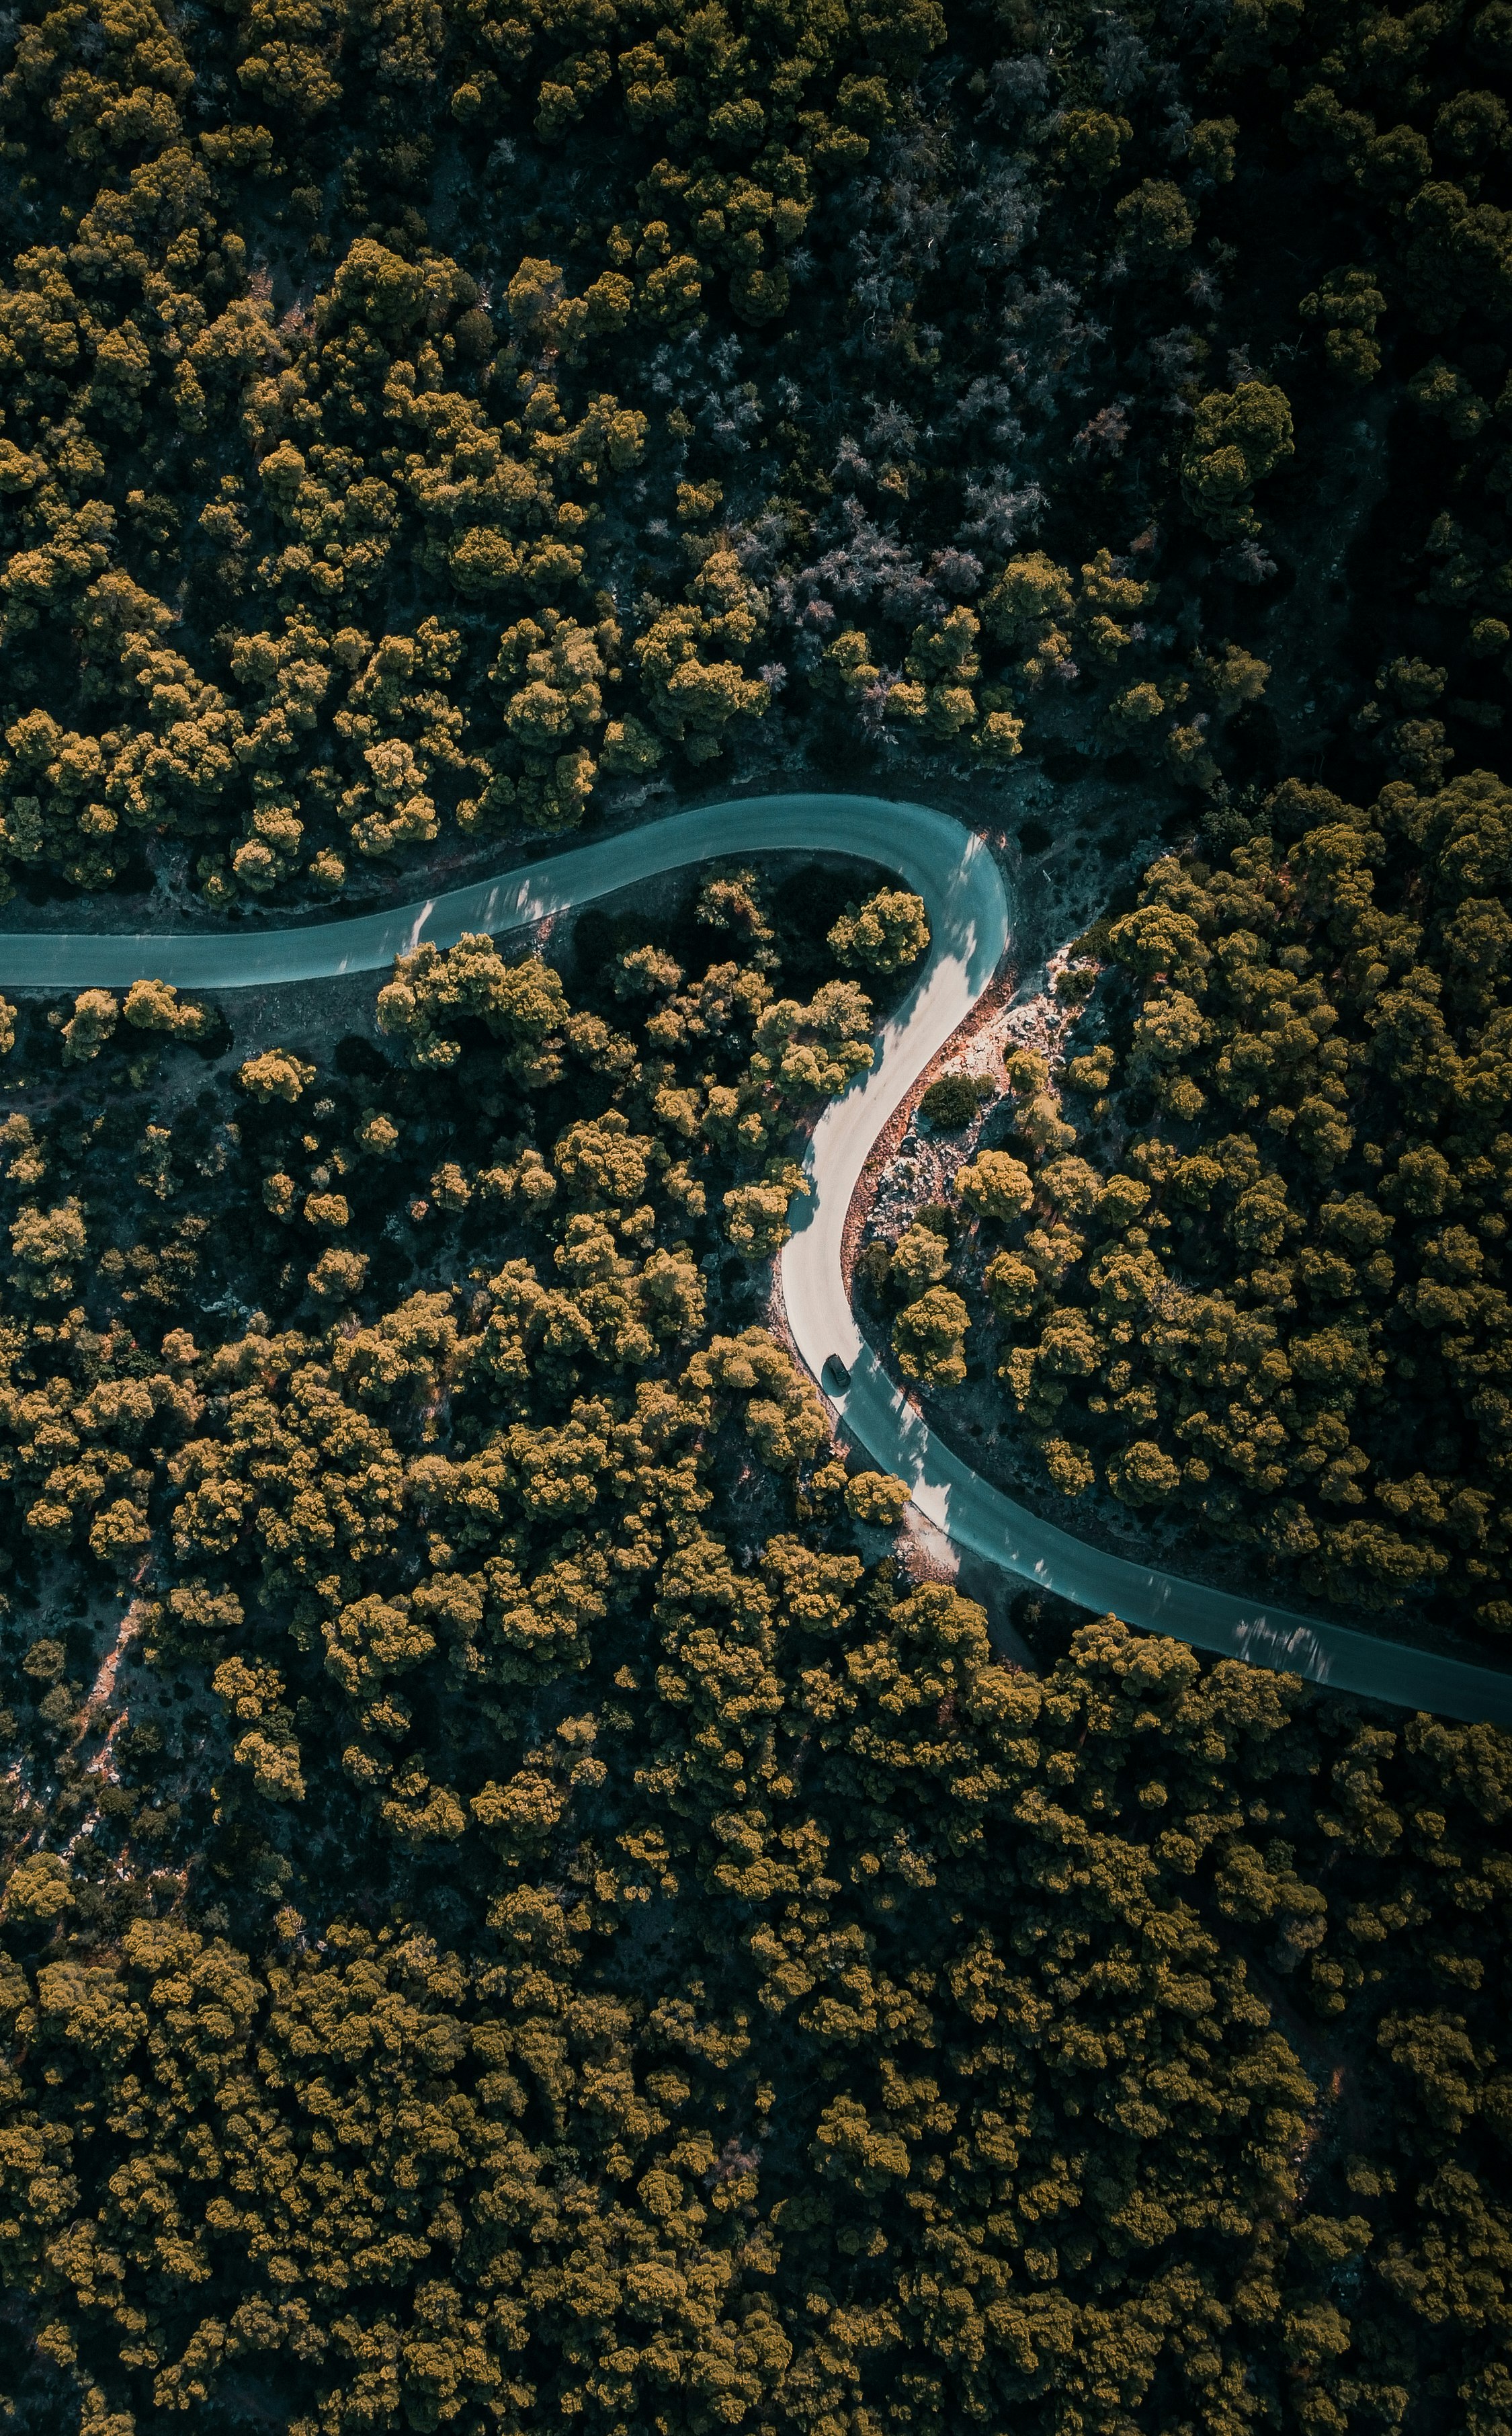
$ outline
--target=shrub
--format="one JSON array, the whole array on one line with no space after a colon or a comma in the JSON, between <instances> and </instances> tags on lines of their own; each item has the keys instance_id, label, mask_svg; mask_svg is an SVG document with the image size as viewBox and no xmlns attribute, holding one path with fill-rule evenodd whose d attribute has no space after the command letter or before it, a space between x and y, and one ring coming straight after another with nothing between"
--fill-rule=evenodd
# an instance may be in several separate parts
<instances>
[{"instance_id":1,"label":"shrub","mask_svg":"<svg viewBox=\"0 0 1512 2436\"><path fill-rule=\"evenodd\" d=\"M369 1255L332 1245L324 1250L315 1267L307 1273L306 1281L310 1291L318 1299L334 1303L353 1298L360 1292L369 1267Z\"/></svg>"},{"instance_id":2,"label":"shrub","mask_svg":"<svg viewBox=\"0 0 1512 2436\"><path fill-rule=\"evenodd\" d=\"M858 907L848 907L827 933L828 944L839 963L846 967L885 974L901 970L916 962L929 947L930 935L924 901L915 895L900 891L881 891Z\"/></svg>"},{"instance_id":3,"label":"shrub","mask_svg":"<svg viewBox=\"0 0 1512 2436\"><path fill-rule=\"evenodd\" d=\"M239 1070L238 1078L242 1087L255 1099L265 1104L275 1099L293 1105L315 1079L316 1068L286 1050L269 1050L245 1060Z\"/></svg>"},{"instance_id":4,"label":"shrub","mask_svg":"<svg viewBox=\"0 0 1512 2436\"><path fill-rule=\"evenodd\" d=\"M942 1077L927 1088L918 1104L918 1112L935 1131L960 1130L972 1122L993 1094L993 1087L988 1078L954 1072Z\"/></svg>"},{"instance_id":5,"label":"shrub","mask_svg":"<svg viewBox=\"0 0 1512 2436\"><path fill-rule=\"evenodd\" d=\"M850 1478L844 1492L845 1507L855 1521L894 1530L900 1522L910 1495L907 1485L895 1476L878 1471L864 1471Z\"/></svg>"},{"instance_id":6,"label":"shrub","mask_svg":"<svg viewBox=\"0 0 1512 2436\"><path fill-rule=\"evenodd\" d=\"M62 1027L63 1058L66 1065L92 1061L114 1034L120 1012L117 1000L107 991L99 989L85 990L76 1000L73 1016Z\"/></svg>"},{"instance_id":7,"label":"shrub","mask_svg":"<svg viewBox=\"0 0 1512 2436\"><path fill-rule=\"evenodd\" d=\"M937 1387L960 1383L965 1378L965 1336L971 1324L965 1304L954 1291L937 1284L900 1313L894 1325L892 1342L901 1368L908 1377Z\"/></svg>"},{"instance_id":8,"label":"shrub","mask_svg":"<svg viewBox=\"0 0 1512 2436\"><path fill-rule=\"evenodd\" d=\"M975 1161L960 1170L955 1183L961 1199L982 1215L1003 1223L1027 1211L1034 1198L1034 1185L1027 1166L1010 1154L991 1150L979 1152Z\"/></svg>"}]
</instances>

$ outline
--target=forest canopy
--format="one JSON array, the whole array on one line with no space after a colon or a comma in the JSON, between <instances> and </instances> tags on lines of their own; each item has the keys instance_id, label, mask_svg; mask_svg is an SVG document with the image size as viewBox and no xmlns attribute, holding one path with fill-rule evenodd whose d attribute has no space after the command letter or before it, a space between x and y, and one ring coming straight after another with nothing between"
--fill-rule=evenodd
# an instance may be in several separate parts
<instances>
[{"instance_id":1,"label":"forest canopy","mask_svg":"<svg viewBox=\"0 0 1512 2436\"><path fill-rule=\"evenodd\" d=\"M1043 1677L1002 1663L979 1604L897 1562L903 1484L839 1463L817 1395L770 1331L740 1314L743 1209L781 1088L764 1077L741 1140L742 1070L791 966L821 969L838 922L805 880L799 927L739 875L691 888L677 922L584 917L566 972L470 940L382 985L370 1032L243 1056L176 1027L144 1068L123 1023L78 1074L57 1006L17 1018L27 1082L5 1124L13 1268L0 1425L8 1529L7 1868L0 1916L5 2279L34 2340L10 2387L21 2425L127 2430L177 2411L212 2429L254 2409L304 2429L532 2427L566 2410L593 2427L949 2424L1013 2409L1046 2426L1236 2425L1236 2391L1281 2421L1406 2424L1426 2380L1478 2411L1498 2390L1501 2323L1467 2282L1503 2245L1500 2152L1510 2127L1497 2000L1511 1876L1512 1767L1501 1734L1381 1714L1104 1623L1032 1617ZM984 1152L985 1207L1032 1191L1023 1163ZM764 943L727 956L732 896ZM546 1002L554 1029L522 1035L510 1010ZM452 1058L414 1054L444 1015Z\"/></svg>"},{"instance_id":2,"label":"forest canopy","mask_svg":"<svg viewBox=\"0 0 1512 2436\"><path fill-rule=\"evenodd\" d=\"M999 773L1030 747L1132 756L1156 790L1223 802L1303 740L1418 779L1500 722L1508 628L1503 593L1506 114L1497 9L1389 18L1333 9L1184 20L1072 13L1052 54L1034 11L919 0L808 11L538 12L505 22L468 9L160 12L21 11L0 74L9 248L0 297L0 586L6 652L0 844L5 874L95 891L165 861L213 906L339 893L433 846L574 827L597 803L791 746ZM1327 702L1265 708L1279 549L1301 546L1310 496L1364 557L1308 607ZM1264 191L1274 242L1254 236L1250 199Z\"/></svg>"},{"instance_id":3,"label":"forest canopy","mask_svg":"<svg viewBox=\"0 0 1512 2436\"><path fill-rule=\"evenodd\" d=\"M930 945L925 906L894 871L717 865L508 949L479 931L376 977L268 999L163 983L0 1000L0 2245L10 2425L46 2436L186 2428L769 2436L1510 2435L1509 1745L1498 1731L1368 1707L1003 1589L970 1597L910 1532L905 1484L860 1463L783 1338L769 1267L794 1221L805 1128L860 1073ZM879 1357L952 1440L1071 1528L1496 1661L1512 1627L1507 1211L1512 1205L1512 8L1251 0L1041 10L1033 0L623 0L489 11L465 0L26 0L0 17L0 877L9 924L148 931L391 905L591 828L760 788L825 785L950 804L990 839L1026 907L1084 905L1001 1028L928 1078L859 1247L856 1312Z\"/></svg>"}]
</instances>

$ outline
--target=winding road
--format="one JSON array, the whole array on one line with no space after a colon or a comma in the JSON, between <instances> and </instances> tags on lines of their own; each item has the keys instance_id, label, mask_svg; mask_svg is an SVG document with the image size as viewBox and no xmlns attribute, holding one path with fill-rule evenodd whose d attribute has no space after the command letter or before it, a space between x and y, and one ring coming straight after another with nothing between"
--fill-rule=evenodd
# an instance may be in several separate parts
<instances>
[{"instance_id":1,"label":"winding road","mask_svg":"<svg viewBox=\"0 0 1512 2436\"><path fill-rule=\"evenodd\" d=\"M811 1195L794 1201L793 1232L780 1258L781 1287L792 1338L850 1439L909 1485L913 1505L955 1542L1051 1593L1208 1650L1304 1677L1337 1691L1472 1722L1512 1725L1512 1677L1168 1575L1100 1549L1030 1512L977 1475L930 1426L864 1344L848 1304L842 1269L843 1233L851 1198L879 1131L988 986L1010 943L1009 899L992 854L962 823L924 806L826 792L758 798L684 812L392 912L292 929L165 934L0 934L0 987L49 990L127 986L144 974L192 988L267 987L380 969L423 940L447 948L466 931L503 935L590 900L718 856L826 850L885 866L926 900L932 946L912 990L878 1035L873 1068L821 1115L805 1161ZM850 1374L843 1390L826 1368L837 1355Z\"/></svg>"}]
</instances>

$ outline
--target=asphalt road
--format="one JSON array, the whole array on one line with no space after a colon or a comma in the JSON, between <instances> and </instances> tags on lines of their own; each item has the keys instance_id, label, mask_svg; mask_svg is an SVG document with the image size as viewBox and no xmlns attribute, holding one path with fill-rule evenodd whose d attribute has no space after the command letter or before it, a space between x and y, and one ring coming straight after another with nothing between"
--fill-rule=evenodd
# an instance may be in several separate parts
<instances>
[{"instance_id":1,"label":"asphalt road","mask_svg":"<svg viewBox=\"0 0 1512 2436\"><path fill-rule=\"evenodd\" d=\"M858 857L894 871L927 902L932 947L912 990L878 1036L874 1066L820 1117L805 1162L812 1197L794 1201L792 1235L779 1261L781 1290L793 1340L847 1435L878 1465L907 1481L915 1506L958 1544L1054 1594L1216 1653L1302 1676L1336 1691L1469 1721L1512 1725L1512 1677L1152 1570L1079 1540L1017 1505L982 1479L932 1430L863 1344L845 1296L841 1259L844 1220L862 1168L882 1126L988 985L1010 943L1010 903L993 856L963 824L926 807L843 793L756 798L685 812L393 912L302 927L159 934L0 934L0 987L55 990L126 986L141 976L222 991L380 969L425 939L448 947L468 931L502 935L574 906L716 856L821 849ZM843 1389L825 1366L837 1355L851 1374Z\"/></svg>"}]
</instances>

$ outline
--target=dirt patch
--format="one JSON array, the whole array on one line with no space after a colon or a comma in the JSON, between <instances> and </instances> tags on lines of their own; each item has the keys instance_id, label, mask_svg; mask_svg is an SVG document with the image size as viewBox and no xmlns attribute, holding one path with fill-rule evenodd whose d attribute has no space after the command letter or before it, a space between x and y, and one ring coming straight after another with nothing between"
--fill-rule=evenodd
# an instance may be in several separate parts
<instances>
[{"instance_id":1,"label":"dirt patch","mask_svg":"<svg viewBox=\"0 0 1512 2436\"><path fill-rule=\"evenodd\" d=\"M914 1128L918 1103L930 1084L947 1073L978 1074L998 1082L1001 1073L1001 1045L1017 984L1017 968L1008 965L1000 970L964 1024L940 1050L878 1135L852 1198L843 1237L842 1264L847 1294L851 1289L855 1262L880 1195L891 1190L913 1205L946 1196L956 1171L970 1158L993 1103L985 1103L982 1113L970 1126L947 1134L925 1133Z\"/></svg>"}]
</instances>

